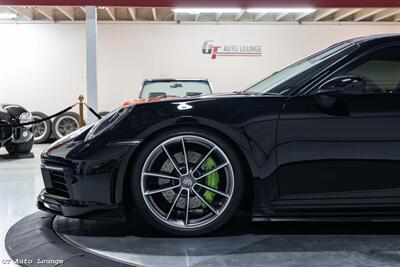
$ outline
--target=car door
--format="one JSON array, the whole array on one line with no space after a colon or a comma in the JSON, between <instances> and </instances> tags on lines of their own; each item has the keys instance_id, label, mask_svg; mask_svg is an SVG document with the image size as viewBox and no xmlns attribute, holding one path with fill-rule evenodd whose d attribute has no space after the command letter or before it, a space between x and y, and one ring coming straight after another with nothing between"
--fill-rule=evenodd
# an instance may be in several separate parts
<instances>
[{"instance_id":1,"label":"car door","mask_svg":"<svg viewBox=\"0 0 400 267\"><path fill-rule=\"evenodd\" d=\"M394 206L400 206L400 47L397 43L365 53L335 73L332 77L348 74L361 75L366 82L366 94L342 99L338 97L335 109L323 108L317 104L315 95L293 97L285 106L278 125L277 139L278 182L281 200L296 200L303 199L305 204L322 205L330 204L334 207L346 204L360 206L374 204L383 204L389 202ZM284 201L280 204L290 203Z\"/></svg>"}]
</instances>

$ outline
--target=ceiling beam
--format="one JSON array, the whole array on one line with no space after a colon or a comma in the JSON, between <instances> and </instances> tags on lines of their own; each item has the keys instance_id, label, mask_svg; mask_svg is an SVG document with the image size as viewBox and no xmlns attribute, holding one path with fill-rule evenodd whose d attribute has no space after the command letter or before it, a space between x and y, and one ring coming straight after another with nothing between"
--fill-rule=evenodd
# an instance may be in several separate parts
<instances>
[{"instance_id":1,"label":"ceiling beam","mask_svg":"<svg viewBox=\"0 0 400 267\"><path fill-rule=\"evenodd\" d=\"M33 13L32 9L18 7L12 6L8 6L8 9L13 12L20 16L24 17L29 20L33 20Z\"/></svg>"},{"instance_id":2,"label":"ceiling beam","mask_svg":"<svg viewBox=\"0 0 400 267\"><path fill-rule=\"evenodd\" d=\"M221 11L220 13L216 14L216 21L219 21L221 18L223 14Z\"/></svg>"},{"instance_id":3,"label":"ceiling beam","mask_svg":"<svg viewBox=\"0 0 400 267\"><path fill-rule=\"evenodd\" d=\"M354 21L360 21L364 19L374 15L384 10L385 9L380 8L376 8L378 9L364 9L358 12L354 15Z\"/></svg>"},{"instance_id":4,"label":"ceiling beam","mask_svg":"<svg viewBox=\"0 0 400 267\"><path fill-rule=\"evenodd\" d=\"M196 14L194 21L198 21L200 17L201 13L200 12Z\"/></svg>"},{"instance_id":5,"label":"ceiling beam","mask_svg":"<svg viewBox=\"0 0 400 267\"><path fill-rule=\"evenodd\" d=\"M157 15L157 13L156 8L152 8L151 10L152 12L153 20L156 21L158 20Z\"/></svg>"},{"instance_id":6,"label":"ceiling beam","mask_svg":"<svg viewBox=\"0 0 400 267\"><path fill-rule=\"evenodd\" d=\"M130 16L133 21L137 20L136 19L136 8L130 7L129 6L128 11Z\"/></svg>"},{"instance_id":7,"label":"ceiling beam","mask_svg":"<svg viewBox=\"0 0 400 267\"><path fill-rule=\"evenodd\" d=\"M52 8L48 7L37 7L36 10L41 14L47 18L47 19L51 21L55 21L54 16L54 12Z\"/></svg>"},{"instance_id":8,"label":"ceiling beam","mask_svg":"<svg viewBox=\"0 0 400 267\"><path fill-rule=\"evenodd\" d=\"M114 21L116 20L115 13L115 8L113 7L105 7L105 10L110 18Z\"/></svg>"},{"instance_id":9,"label":"ceiling beam","mask_svg":"<svg viewBox=\"0 0 400 267\"><path fill-rule=\"evenodd\" d=\"M74 7L64 7L56 6L56 9L59 11L69 19L72 21L74 21Z\"/></svg>"},{"instance_id":10,"label":"ceiling beam","mask_svg":"<svg viewBox=\"0 0 400 267\"><path fill-rule=\"evenodd\" d=\"M282 12L284 13L280 13L276 15L275 20L275 21L279 21L287 15L290 13L286 12Z\"/></svg>"},{"instance_id":11,"label":"ceiling beam","mask_svg":"<svg viewBox=\"0 0 400 267\"><path fill-rule=\"evenodd\" d=\"M348 17L362 10L360 9L362 8L343 8L345 9L341 9L335 13L334 18L335 21L339 21Z\"/></svg>"},{"instance_id":12,"label":"ceiling beam","mask_svg":"<svg viewBox=\"0 0 400 267\"><path fill-rule=\"evenodd\" d=\"M85 14L86 12L86 10L84 6L80 6L80 8Z\"/></svg>"},{"instance_id":13,"label":"ceiling beam","mask_svg":"<svg viewBox=\"0 0 400 267\"><path fill-rule=\"evenodd\" d=\"M396 15L400 13L400 9L388 9L374 15L373 20L374 21L380 21L388 18L392 16Z\"/></svg>"},{"instance_id":14,"label":"ceiling beam","mask_svg":"<svg viewBox=\"0 0 400 267\"><path fill-rule=\"evenodd\" d=\"M315 11L311 12L312 13L308 12L300 13L294 17L295 22L296 21L299 21L306 17L307 16L315 12Z\"/></svg>"},{"instance_id":15,"label":"ceiling beam","mask_svg":"<svg viewBox=\"0 0 400 267\"><path fill-rule=\"evenodd\" d=\"M246 11L243 10L237 14L234 19L236 21L238 21L242 18Z\"/></svg>"},{"instance_id":16,"label":"ceiling beam","mask_svg":"<svg viewBox=\"0 0 400 267\"><path fill-rule=\"evenodd\" d=\"M254 21L258 21L266 15L268 13L258 13L256 16L255 14Z\"/></svg>"},{"instance_id":17,"label":"ceiling beam","mask_svg":"<svg viewBox=\"0 0 400 267\"><path fill-rule=\"evenodd\" d=\"M338 9L336 8L327 8L329 9L325 9L317 10L314 17L314 21L320 21L338 11Z\"/></svg>"}]
</instances>

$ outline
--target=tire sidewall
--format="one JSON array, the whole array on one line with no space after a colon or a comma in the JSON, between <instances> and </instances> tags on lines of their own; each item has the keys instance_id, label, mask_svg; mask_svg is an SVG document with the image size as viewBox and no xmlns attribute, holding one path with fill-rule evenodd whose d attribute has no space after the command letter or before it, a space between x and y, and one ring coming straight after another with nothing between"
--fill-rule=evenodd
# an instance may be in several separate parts
<instances>
[{"instance_id":1,"label":"tire sidewall","mask_svg":"<svg viewBox=\"0 0 400 267\"><path fill-rule=\"evenodd\" d=\"M217 134L211 131L207 130L186 127L184 128L170 130L154 137L150 141L143 145L142 149L136 154L135 162L131 171L130 180L130 192L135 204L145 221L157 229L170 234L181 236L191 236L205 234L214 231L219 228L231 218L238 208L242 198L244 182L243 171L239 158L229 143ZM222 214L208 225L197 228L185 229L177 228L170 225L166 224L153 215L146 204L141 191L141 177L142 169L147 158L154 149L163 142L169 139L181 135L190 135L204 138L216 144L227 156L231 163L234 175L234 188L231 199Z\"/></svg>"},{"instance_id":2,"label":"tire sidewall","mask_svg":"<svg viewBox=\"0 0 400 267\"><path fill-rule=\"evenodd\" d=\"M34 141L33 136L30 140L24 143L15 143L7 144L5 147L7 151L10 155L20 154L24 154L29 153L32 149Z\"/></svg>"},{"instance_id":3,"label":"tire sidewall","mask_svg":"<svg viewBox=\"0 0 400 267\"><path fill-rule=\"evenodd\" d=\"M73 112L67 112L59 116L55 117L52 123L52 131L55 138L59 139L63 137L62 135L58 134L58 133L57 129L56 129L58 125L58 121L66 117L71 117L75 119L78 124L78 128L77 129L79 128L79 116L77 113Z\"/></svg>"},{"instance_id":4,"label":"tire sidewall","mask_svg":"<svg viewBox=\"0 0 400 267\"><path fill-rule=\"evenodd\" d=\"M49 138L51 134L52 130L52 124L50 119L43 122L44 123L46 124L47 131L43 136L42 138L34 140L35 145L36 144L40 144L46 142ZM48 117L46 114L39 112L32 112L32 115L35 117L41 118L42 119ZM32 126L35 127L35 125Z\"/></svg>"}]
</instances>

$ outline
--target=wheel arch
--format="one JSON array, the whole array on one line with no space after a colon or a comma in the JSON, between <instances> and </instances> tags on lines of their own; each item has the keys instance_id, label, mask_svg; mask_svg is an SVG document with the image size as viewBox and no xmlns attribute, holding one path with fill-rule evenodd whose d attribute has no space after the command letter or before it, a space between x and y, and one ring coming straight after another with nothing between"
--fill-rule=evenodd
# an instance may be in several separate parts
<instances>
[{"instance_id":1,"label":"wheel arch","mask_svg":"<svg viewBox=\"0 0 400 267\"><path fill-rule=\"evenodd\" d=\"M174 129L188 127L201 129L212 132L224 138L235 152L242 163L245 175L245 190L244 195L247 197L243 198L239 209L246 211L250 211L253 206L254 200L254 178L256 177L254 168L252 170L251 160L245 151L240 146L237 142L236 138L233 137L221 128L211 126L208 124L200 123L197 121L190 121L184 120L182 121L175 121L171 124L165 125L162 127L151 127L156 129L150 132L146 131L146 136L135 150L130 156L123 178L123 182L122 199L125 204L129 204L128 206L132 207L133 202L128 193L129 188L129 176L132 170L134 164L133 163L137 154L139 154L148 141L164 132Z\"/></svg>"}]
</instances>

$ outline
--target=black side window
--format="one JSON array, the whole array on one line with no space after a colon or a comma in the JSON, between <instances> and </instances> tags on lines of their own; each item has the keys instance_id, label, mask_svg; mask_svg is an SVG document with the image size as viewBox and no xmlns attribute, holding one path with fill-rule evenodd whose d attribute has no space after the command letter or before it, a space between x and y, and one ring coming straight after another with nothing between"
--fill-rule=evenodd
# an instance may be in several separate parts
<instances>
[{"instance_id":1,"label":"black side window","mask_svg":"<svg viewBox=\"0 0 400 267\"><path fill-rule=\"evenodd\" d=\"M373 94L400 93L400 46L389 46L391 47L384 48L371 53L358 60L346 68L342 74L352 74L362 76L366 82L366 94Z\"/></svg>"}]
</instances>

